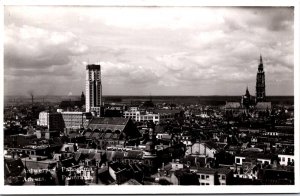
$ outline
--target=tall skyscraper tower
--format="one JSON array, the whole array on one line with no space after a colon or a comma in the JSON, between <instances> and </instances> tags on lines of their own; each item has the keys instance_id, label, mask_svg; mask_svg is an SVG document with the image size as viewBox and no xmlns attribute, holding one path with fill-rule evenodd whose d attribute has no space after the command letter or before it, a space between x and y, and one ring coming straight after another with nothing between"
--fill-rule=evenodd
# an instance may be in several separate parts
<instances>
[{"instance_id":1,"label":"tall skyscraper tower","mask_svg":"<svg viewBox=\"0 0 300 196\"><path fill-rule=\"evenodd\" d=\"M266 100L265 85L265 75L264 71L263 66L262 56L260 54L260 60L258 68L257 76L256 81L256 101L259 102L264 102Z\"/></svg>"},{"instance_id":2,"label":"tall skyscraper tower","mask_svg":"<svg viewBox=\"0 0 300 196\"><path fill-rule=\"evenodd\" d=\"M86 66L86 112L96 112L98 116L100 115L100 111L102 100L102 93L101 74L101 65L91 64Z\"/></svg>"}]
</instances>

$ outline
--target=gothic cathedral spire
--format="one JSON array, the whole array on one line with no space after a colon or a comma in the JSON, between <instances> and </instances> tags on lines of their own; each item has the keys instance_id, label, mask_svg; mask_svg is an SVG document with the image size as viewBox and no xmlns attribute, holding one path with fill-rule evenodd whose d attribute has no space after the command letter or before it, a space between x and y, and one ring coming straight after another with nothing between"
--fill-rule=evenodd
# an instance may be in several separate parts
<instances>
[{"instance_id":1,"label":"gothic cathedral spire","mask_svg":"<svg viewBox=\"0 0 300 196\"><path fill-rule=\"evenodd\" d=\"M258 68L257 76L256 81L256 101L259 102L264 102L266 100L265 95L266 97L265 92L265 75L263 67L263 62L261 54L260 56L260 60Z\"/></svg>"}]
</instances>

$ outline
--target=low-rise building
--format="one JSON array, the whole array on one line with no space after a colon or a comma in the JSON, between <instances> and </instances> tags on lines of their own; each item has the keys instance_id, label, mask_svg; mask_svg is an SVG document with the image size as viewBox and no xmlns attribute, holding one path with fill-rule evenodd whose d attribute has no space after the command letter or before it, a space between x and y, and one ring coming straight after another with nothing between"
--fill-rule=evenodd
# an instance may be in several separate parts
<instances>
[{"instance_id":1,"label":"low-rise building","mask_svg":"<svg viewBox=\"0 0 300 196\"><path fill-rule=\"evenodd\" d=\"M40 112L38 121L37 122L38 125L43 127L47 127L50 131L55 130L63 131L65 129L75 129L86 128L88 124L90 119L92 118L92 114L91 113L81 112L73 112L58 110L60 112L53 113L45 112L47 111Z\"/></svg>"},{"instance_id":2,"label":"low-rise building","mask_svg":"<svg viewBox=\"0 0 300 196\"><path fill-rule=\"evenodd\" d=\"M147 121L151 121L155 123L156 124L160 123L161 121L173 119L178 112L179 114L179 111L175 110L162 110L144 111L140 111L135 109L137 108L133 108L132 110L125 111L124 113L124 117L127 118L131 118L135 121L140 122Z\"/></svg>"},{"instance_id":3,"label":"low-rise building","mask_svg":"<svg viewBox=\"0 0 300 196\"><path fill-rule=\"evenodd\" d=\"M204 142L197 142L192 145L193 146L188 146L188 147L185 154L187 155L202 156L207 157L214 158L216 153L217 153L217 149L211 146Z\"/></svg>"},{"instance_id":4,"label":"low-rise building","mask_svg":"<svg viewBox=\"0 0 300 196\"><path fill-rule=\"evenodd\" d=\"M290 165L294 165L294 155L292 154L278 154L279 161L280 165L286 166Z\"/></svg>"}]
</instances>

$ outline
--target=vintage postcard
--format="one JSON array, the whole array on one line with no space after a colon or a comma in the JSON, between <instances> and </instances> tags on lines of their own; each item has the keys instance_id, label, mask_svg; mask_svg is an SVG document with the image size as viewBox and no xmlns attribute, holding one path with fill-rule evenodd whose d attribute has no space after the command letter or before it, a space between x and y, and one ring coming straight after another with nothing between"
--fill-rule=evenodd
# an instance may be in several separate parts
<instances>
[{"instance_id":1,"label":"vintage postcard","mask_svg":"<svg viewBox=\"0 0 300 196\"><path fill-rule=\"evenodd\" d=\"M164 2L144 1L56 1L52 2L32 1L4 1L2 5L3 29L3 66L1 70L3 74L1 128L1 192L8 194L42 193L55 194L59 193L84 194L97 193L101 194L206 193L295 193L299 191L299 129L299 1L202 1L168 1Z\"/></svg>"}]
</instances>

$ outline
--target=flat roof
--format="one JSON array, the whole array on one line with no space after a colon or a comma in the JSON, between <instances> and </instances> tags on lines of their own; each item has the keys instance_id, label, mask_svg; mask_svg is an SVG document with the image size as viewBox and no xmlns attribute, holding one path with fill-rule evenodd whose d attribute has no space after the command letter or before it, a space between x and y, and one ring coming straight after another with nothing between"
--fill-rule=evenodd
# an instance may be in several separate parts
<instances>
[{"instance_id":1,"label":"flat roof","mask_svg":"<svg viewBox=\"0 0 300 196\"><path fill-rule=\"evenodd\" d=\"M100 65L94 64L90 64L86 66L87 71L89 69L93 69L100 70Z\"/></svg>"}]
</instances>

